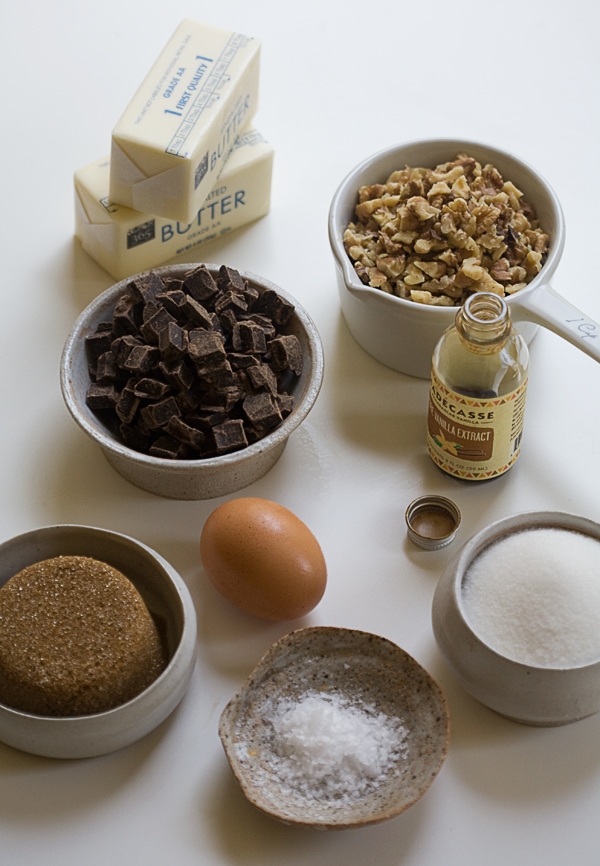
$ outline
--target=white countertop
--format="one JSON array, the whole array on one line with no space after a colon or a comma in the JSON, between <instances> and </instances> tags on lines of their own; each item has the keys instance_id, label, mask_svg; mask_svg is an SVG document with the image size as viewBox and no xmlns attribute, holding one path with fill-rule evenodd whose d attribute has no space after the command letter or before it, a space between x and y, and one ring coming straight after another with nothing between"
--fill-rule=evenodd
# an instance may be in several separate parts
<instances>
[{"instance_id":1,"label":"white countertop","mask_svg":"<svg viewBox=\"0 0 600 866\"><path fill-rule=\"evenodd\" d=\"M404 866L599 864L600 715L555 730L531 728L504 720L470 699L455 681L436 649L430 623L431 599L438 575L456 548L489 522L520 510L560 510L600 520L600 366L548 330L540 330L531 348L531 371L523 451L516 466L500 480L480 486L464 486L438 473L424 449L427 382L400 375L372 360L351 338L340 313L326 224L330 198L344 175L367 155L397 142L424 137L474 138L510 150L535 166L555 189L565 210L568 242L552 285L595 320L600 321L598 246L600 184L599 60L595 14L587 0L455 4L305 0L285 8L274 0L227 0L177 8L150 0L39 3L23 0L4 11L0 40L2 72L2 238L3 259L1 477L2 539L54 522L91 524L124 532L154 547L176 567L190 588L198 613L198 663L188 694L171 717L144 740L117 754L76 762L47 761L0 745L0 859L3 863L130 864L193 866L306 866L310 864ZM183 17L194 17L256 36L262 43L260 108L254 122L276 149L271 213L253 225L188 255L186 260L220 262L265 276L295 296L314 318L323 340L327 372L317 404L273 470L244 493L276 499L306 521L321 543L330 570L327 592L317 609L302 622L267 625L231 609L208 584L199 561L198 542L203 521L219 502L173 502L145 493L122 480L72 421L60 396L58 370L61 348L77 314L113 281L73 240L73 170L108 152L112 126L176 25ZM266 818L247 803L230 774L217 734L218 714L265 650L287 630L309 624L349 626L384 635L412 654L437 680L448 698L452 730L448 759L427 795L403 815L375 828L326 834L291 829ZM456 500L464 519L452 549L423 552L406 540L404 509L414 497L433 491Z\"/></svg>"}]
</instances>

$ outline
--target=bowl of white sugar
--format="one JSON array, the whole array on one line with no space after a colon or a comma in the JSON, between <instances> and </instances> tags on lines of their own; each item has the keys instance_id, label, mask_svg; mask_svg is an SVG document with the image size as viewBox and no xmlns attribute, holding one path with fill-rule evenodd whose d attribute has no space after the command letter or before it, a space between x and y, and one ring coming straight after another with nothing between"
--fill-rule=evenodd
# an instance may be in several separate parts
<instances>
[{"instance_id":1,"label":"bowl of white sugar","mask_svg":"<svg viewBox=\"0 0 600 866\"><path fill-rule=\"evenodd\" d=\"M397 816L423 796L441 769L448 747L449 720L445 699L439 687L415 659L389 640L367 632L333 627L314 627L295 630L272 645L247 680L221 713L219 733L232 772L249 801L264 813L284 823L319 830L339 830L373 825Z\"/></svg>"},{"instance_id":2,"label":"bowl of white sugar","mask_svg":"<svg viewBox=\"0 0 600 866\"><path fill-rule=\"evenodd\" d=\"M532 512L517 514L492 523L469 540L448 565L435 588L432 609L433 632L440 651L466 691L485 706L514 721L537 726L557 726L574 722L600 711L600 524L583 517L561 512Z\"/></svg>"}]
</instances>

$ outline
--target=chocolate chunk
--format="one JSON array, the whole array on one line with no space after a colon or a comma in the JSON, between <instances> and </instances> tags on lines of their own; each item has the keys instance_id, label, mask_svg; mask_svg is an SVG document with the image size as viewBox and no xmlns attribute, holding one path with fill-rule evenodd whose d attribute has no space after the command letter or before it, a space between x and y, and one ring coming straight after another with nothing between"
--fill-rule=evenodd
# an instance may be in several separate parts
<instances>
[{"instance_id":1,"label":"chocolate chunk","mask_svg":"<svg viewBox=\"0 0 600 866\"><path fill-rule=\"evenodd\" d=\"M213 319L207 309L200 303L191 296L187 296L183 311L188 324L195 328L211 329L213 326Z\"/></svg>"},{"instance_id":2,"label":"chocolate chunk","mask_svg":"<svg viewBox=\"0 0 600 866\"><path fill-rule=\"evenodd\" d=\"M189 333L188 350L189 357L198 365L204 369L215 369L222 366L226 360L226 354L223 342L219 335L211 331L203 330L194 330Z\"/></svg>"},{"instance_id":3,"label":"chocolate chunk","mask_svg":"<svg viewBox=\"0 0 600 866\"><path fill-rule=\"evenodd\" d=\"M303 366L303 355L301 346L298 338L294 335L282 335L270 341L268 345L271 355L272 366L275 371L292 370L298 376L301 374Z\"/></svg>"},{"instance_id":4,"label":"chocolate chunk","mask_svg":"<svg viewBox=\"0 0 600 866\"><path fill-rule=\"evenodd\" d=\"M187 449L185 444L171 436L163 435L153 442L149 449L150 456L168 459L183 459L187 457Z\"/></svg>"},{"instance_id":5,"label":"chocolate chunk","mask_svg":"<svg viewBox=\"0 0 600 866\"><path fill-rule=\"evenodd\" d=\"M256 354L264 354L267 350L265 334L262 328L254 322L248 321L237 322L233 329L232 336L232 342L234 351Z\"/></svg>"},{"instance_id":6,"label":"chocolate chunk","mask_svg":"<svg viewBox=\"0 0 600 866\"><path fill-rule=\"evenodd\" d=\"M244 413L249 421L256 429L261 431L268 430L273 428L282 421L281 413L279 407L271 394L264 392L254 395L250 395L245 398L242 405Z\"/></svg>"},{"instance_id":7,"label":"chocolate chunk","mask_svg":"<svg viewBox=\"0 0 600 866\"><path fill-rule=\"evenodd\" d=\"M295 402L295 400L293 396L285 392L283 392L278 394L277 399L278 404L283 418L287 417L293 409Z\"/></svg>"},{"instance_id":8,"label":"chocolate chunk","mask_svg":"<svg viewBox=\"0 0 600 866\"><path fill-rule=\"evenodd\" d=\"M116 403L115 408L116 413L120 421L125 424L131 424L134 418L140 404L140 398L135 395L133 386L128 383L120 392L119 397Z\"/></svg>"},{"instance_id":9,"label":"chocolate chunk","mask_svg":"<svg viewBox=\"0 0 600 866\"><path fill-rule=\"evenodd\" d=\"M164 382L153 378L145 377L136 382L133 388L133 392L135 396L143 399L154 400L159 400L165 396L169 391L169 385Z\"/></svg>"},{"instance_id":10,"label":"chocolate chunk","mask_svg":"<svg viewBox=\"0 0 600 866\"><path fill-rule=\"evenodd\" d=\"M177 322L183 321L185 318L184 308L188 297L186 293L180 289L170 290L161 293L156 296L156 301L160 302L170 314L174 317Z\"/></svg>"},{"instance_id":11,"label":"chocolate chunk","mask_svg":"<svg viewBox=\"0 0 600 866\"><path fill-rule=\"evenodd\" d=\"M241 397L241 392L238 386L236 385L216 391L207 392L199 401L198 408L205 412L230 412Z\"/></svg>"},{"instance_id":12,"label":"chocolate chunk","mask_svg":"<svg viewBox=\"0 0 600 866\"><path fill-rule=\"evenodd\" d=\"M179 417L173 416L166 425L165 430L170 436L199 451L202 447L206 438L203 431L185 422Z\"/></svg>"},{"instance_id":13,"label":"chocolate chunk","mask_svg":"<svg viewBox=\"0 0 600 866\"><path fill-rule=\"evenodd\" d=\"M249 367L246 371L247 376L251 383L253 388L257 390L268 390L271 394L276 395L278 390L278 385L276 376L272 369L267 364L260 364Z\"/></svg>"},{"instance_id":14,"label":"chocolate chunk","mask_svg":"<svg viewBox=\"0 0 600 866\"><path fill-rule=\"evenodd\" d=\"M233 370L244 370L259 363L257 356L245 353L233 352L232 353L228 353L227 358Z\"/></svg>"},{"instance_id":15,"label":"chocolate chunk","mask_svg":"<svg viewBox=\"0 0 600 866\"><path fill-rule=\"evenodd\" d=\"M215 303L214 308L215 313L221 317L226 310L231 310L236 317L248 311L248 305L244 297L236 292L230 291L222 294Z\"/></svg>"},{"instance_id":16,"label":"chocolate chunk","mask_svg":"<svg viewBox=\"0 0 600 866\"><path fill-rule=\"evenodd\" d=\"M174 362L163 361L159 362L158 368L163 377L178 391L182 392L191 388L196 378L194 373L185 360L181 360Z\"/></svg>"},{"instance_id":17,"label":"chocolate chunk","mask_svg":"<svg viewBox=\"0 0 600 866\"><path fill-rule=\"evenodd\" d=\"M113 409L116 404L118 397L114 384L101 385L91 382L87 390L86 401L87 405L93 410Z\"/></svg>"},{"instance_id":18,"label":"chocolate chunk","mask_svg":"<svg viewBox=\"0 0 600 866\"><path fill-rule=\"evenodd\" d=\"M151 272L143 278L139 278L129 281L128 288L134 298L136 298L146 303L156 298L156 295L164 291L165 286L163 280L155 272Z\"/></svg>"},{"instance_id":19,"label":"chocolate chunk","mask_svg":"<svg viewBox=\"0 0 600 866\"><path fill-rule=\"evenodd\" d=\"M143 374L150 372L158 361L160 356L157 348L146 345L134 345L122 365L122 369L132 372Z\"/></svg>"},{"instance_id":20,"label":"chocolate chunk","mask_svg":"<svg viewBox=\"0 0 600 866\"><path fill-rule=\"evenodd\" d=\"M294 312L294 305L282 297L272 289L266 289L257 300L254 306L254 311L264 314L277 326L281 327L286 325L291 318Z\"/></svg>"},{"instance_id":21,"label":"chocolate chunk","mask_svg":"<svg viewBox=\"0 0 600 866\"><path fill-rule=\"evenodd\" d=\"M180 415L180 410L178 404L173 396L169 396L161 401L144 406L140 411L140 415L144 420L150 429L159 429L165 427L172 417Z\"/></svg>"},{"instance_id":22,"label":"chocolate chunk","mask_svg":"<svg viewBox=\"0 0 600 866\"><path fill-rule=\"evenodd\" d=\"M116 381L119 375L119 371L112 351L107 351L98 357L95 369L95 379L97 384L105 384Z\"/></svg>"},{"instance_id":23,"label":"chocolate chunk","mask_svg":"<svg viewBox=\"0 0 600 866\"><path fill-rule=\"evenodd\" d=\"M219 270L217 276L217 282L218 286L223 292L232 291L244 294L246 285L244 280L238 271L225 265L222 265Z\"/></svg>"},{"instance_id":24,"label":"chocolate chunk","mask_svg":"<svg viewBox=\"0 0 600 866\"><path fill-rule=\"evenodd\" d=\"M158 346L162 360L173 361L179 359L186 354L188 343L188 333L174 321L167 323L167 326L160 331L158 337Z\"/></svg>"},{"instance_id":25,"label":"chocolate chunk","mask_svg":"<svg viewBox=\"0 0 600 866\"><path fill-rule=\"evenodd\" d=\"M131 351L134 346L143 345L138 337L131 335L115 338L112 343L111 350L114 356L115 362L121 369L129 356Z\"/></svg>"},{"instance_id":26,"label":"chocolate chunk","mask_svg":"<svg viewBox=\"0 0 600 866\"><path fill-rule=\"evenodd\" d=\"M109 329L103 330L99 329L95 332L86 336L85 340L86 350L89 358L96 359L102 354L110 350L113 342L113 336L111 332L111 326L109 323Z\"/></svg>"},{"instance_id":27,"label":"chocolate chunk","mask_svg":"<svg viewBox=\"0 0 600 866\"><path fill-rule=\"evenodd\" d=\"M230 419L221 424L218 424L213 427L213 433L217 454L225 454L246 447L248 443L244 429L243 422L239 419Z\"/></svg>"},{"instance_id":28,"label":"chocolate chunk","mask_svg":"<svg viewBox=\"0 0 600 866\"><path fill-rule=\"evenodd\" d=\"M163 307L161 306L143 323L140 329L142 335L150 344L158 345L160 332L167 327L170 322L176 322L175 318Z\"/></svg>"},{"instance_id":29,"label":"chocolate chunk","mask_svg":"<svg viewBox=\"0 0 600 866\"><path fill-rule=\"evenodd\" d=\"M117 301L113 315L113 331L115 335L135 334L141 322L141 307L136 299L130 295L124 295Z\"/></svg>"},{"instance_id":30,"label":"chocolate chunk","mask_svg":"<svg viewBox=\"0 0 600 866\"><path fill-rule=\"evenodd\" d=\"M183 288L187 292L198 302L203 303L218 294L218 285L210 273L203 265L185 275L183 283Z\"/></svg>"}]
</instances>

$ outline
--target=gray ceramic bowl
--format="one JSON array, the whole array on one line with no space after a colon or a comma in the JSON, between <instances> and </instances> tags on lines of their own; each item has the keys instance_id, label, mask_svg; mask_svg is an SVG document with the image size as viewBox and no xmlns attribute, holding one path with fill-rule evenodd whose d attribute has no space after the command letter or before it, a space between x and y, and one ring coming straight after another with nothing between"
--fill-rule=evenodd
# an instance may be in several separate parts
<instances>
[{"instance_id":1,"label":"gray ceramic bowl","mask_svg":"<svg viewBox=\"0 0 600 866\"><path fill-rule=\"evenodd\" d=\"M112 752L134 743L153 730L173 711L185 694L195 665L197 632L195 610L187 587L174 569L153 550L128 536L98 528L73 525L58 525L36 529L8 540L0 545L0 586L24 568L42 560L61 555L90 556L105 562L125 574L137 588L150 611L161 624L168 655L168 665L161 675L137 697L109 711L95 714L69 717L34 716L0 703L0 741L20 750L45 757L70 759L92 757Z\"/></svg>"},{"instance_id":2,"label":"gray ceramic bowl","mask_svg":"<svg viewBox=\"0 0 600 866\"><path fill-rule=\"evenodd\" d=\"M340 184L332 200L329 215L329 239L334 258L341 308L350 331L359 345L380 362L396 370L416 377L429 378L433 349L446 328L455 322L456 308L428 306L399 298L365 285L360 281L343 245L344 229L353 218L359 187L363 185L384 182L393 171L407 166L432 167L455 158L458 152L466 152L484 164L491 163L499 169L506 180L510 180L523 191L526 198L535 208L541 224L550 237L550 251L542 270L528 286L507 299L512 316L524 338L530 343L540 324L548 328L600 361L600 342L588 338L591 333L600 333L600 327L553 290L550 283L561 257L565 241L565 226L561 206L554 192L536 170L515 156L491 146L468 140L432 139L395 145L370 156L353 169Z\"/></svg>"},{"instance_id":3,"label":"gray ceramic bowl","mask_svg":"<svg viewBox=\"0 0 600 866\"><path fill-rule=\"evenodd\" d=\"M460 683L469 694L487 707L514 721L537 726L558 726L578 720L600 711L600 658L590 663L572 667L541 667L512 660L494 649L471 626L463 595L463 583L468 569L477 556L493 543L521 530L551 527L576 531L600 540L600 525L583 517L557 512L532 512L514 515L490 524L467 542L447 566L436 587L432 607L432 622L435 639L442 654ZM523 563L523 579L526 579L526 563Z\"/></svg>"},{"instance_id":4,"label":"gray ceramic bowl","mask_svg":"<svg viewBox=\"0 0 600 866\"><path fill-rule=\"evenodd\" d=\"M264 813L284 823L320 830L339 830L376 824L400 814L423 796L439 772L448 748L449 722L445 700L438 686L413 658L389 640L361 631L331 627L313 627L293 631L272 646L263 657L247 681L224 709L220 719L219 732L226 755L235 777L249 801ZM274 742L274 727L267 715L283 701L294 706L312 692L333 697L340 696L354 711L371 706L393 724L399 723L406 732L404 750L389 763L377 783L368 785L359 795L353 790L346 799L321 788L321 779L317 783L318 795L301 790L302 782L293 781L277 764L279 748ZM343 742L343 758L359 763L377 735L373 732L366 743L354 734L345 741L347 720L341 717L337 719L338 742ZM329 735L329 721L324 732L318 713L304 726L318 738ZM321 771L343 788L343 774L335 763ZM301 767L306 765L303 743L296 755ZM313 766L323 759L320 742ZM359 773L357 787L364 782Z\"/></svg>"},{"instance_id":5,"label":"gray ceramic bowl","mask_svg":"<svg viewBox=\"0 0 600 866\"><path fill-rule=\"evenodd\" d=\"M261 277L242 272L242 276L261 292L269 287L295 305L295 312L286 332L297 335L302 347L304 363L303 370L292 391L296 401L293 410L275 430L260 440L239 451L218 457L201 460L174 460L148 456L127 447L86 405L86 393L90 382L85 347L85 337L94 331L100 322L109 321L117 301L133 277L119 282L97 297L79 316L65 344L61 361L60 375L62 392L67 408L80 428L100 446L108 462L126 479L144 490L167 497L185 500L200 500L223 496L246 487L264 475L279 459L291 434L305 419L317 398L322 384L324 365L322 345L315 324L299 303L283 290ZM159 275L180 278L198 265L184 264L153 269ZM219 266L207 264L207 268L215 276Z\"/></svg>"}]
</instances>

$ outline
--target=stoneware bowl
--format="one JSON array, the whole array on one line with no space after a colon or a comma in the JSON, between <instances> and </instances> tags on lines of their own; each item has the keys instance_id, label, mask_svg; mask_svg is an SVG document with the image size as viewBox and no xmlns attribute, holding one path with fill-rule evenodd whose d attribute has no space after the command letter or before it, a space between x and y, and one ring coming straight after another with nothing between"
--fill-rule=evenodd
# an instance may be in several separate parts
<instances>
[{"instance_id":1,"label":"stoneware bowl","mask_svg":"<svg viewBox=\"0 0 600 866\"><path fill-rule=\"evenodd\" d=\"M348 327L357 342L378 361L396 370L416 377L430 378L432 352L443 331L454 322L456 308L429 306L402 299L361 283L343 245L344 229L353 218L360 185L384 182L393 171L407 166L432 167L455 158L458 152L466 152L481 162L494 164L507 180L511 180L535 208L541 224L550 237L550 250L543 268L528 286L507 299L513 320L528 343L541 324L600 361L600 341L588 338L600 332L600 327L553 290L550 283L561 258L565 241L565 226L561 206L554 192L537 171L517 157L491 146L467 140L432 139L395 145L368 157L349 173L335 192L329 211L329 239L334 258L341 308Z\"/></svg>"},{"instance_id":2,"label":"stoneware bowl","mask_svg":"<svg viewBox=\"0 0 600 866\"><path fill-rule=\"evenodd\" d=\"M0 585L24 568L42 560L61 555L90 556L105 562L125 574L136 587L159 624L163 634L169 660L166 669L154 682L135 698L106 712L72 717L54 717L34 715L0 704L0 741L20 750L45 757L69 759L92 757L116 751L133 743L153 730L168 717L184 696L192 674L196 658L196 614L189 592L177 572L160 556L147 546L127 536L100 528L72 525L57 525L36 529L8 540L0 545Z\"/></svg>"},{"instance_id":3,"label":"stoneware bowl","mask_svg":"<svg viewBox=\"0 0 600 866\"><path fill-rule=\"evenodd\" d=\"M61 360L60 376L63 398L70 413L80 428L100 446L109 464L130 482L147 491L166 497L184 500L200 500L223 496L244 488L263 476L279 459L291 434L299 427L310 411L320 391L324 368L322 344L315 324L299 303L283 290L261 277L242 272L242 276L261 292L270 288L295 305L295 312L285 331L297 336L303 350L303 371L291 391L296 401L292 411L275 430L260 440L239 451L217 457L200 460L174 460L146 455L125 446L86 404L86 394L90 381L85 346L85 336L93 332L99 323L110 320L116 304L134 276L119 282L97 297L79 316L65 344ZM180 278L199 265L182 264L153 269L159 276ZM220 266L207 264L208 269L215 277Z\"/></svg>"},{"instance_id":4,"label":"stoneware bowl","mask_svg":"<svg viewBox=\"0 0 600 866\"><path fill-rule=\"evenodd\" d=\"M583 517L557 512L529 512L507 517L489 525L470 539L449 563L442 575L435 590L432 607L433 632L440 651L463 688L478 701L501 715L515 721L536 726L558 726L573 722L600 711L600 657L592 663L569 668L539 667L514 661L491 648L482 636L476 633L470 624L463 597L463 587L465 576L472 562L490 545L513 533L528 529L551 527L576 531L600 540L600 525Z\"/></svg>"},{"instance_id":5,"label":"stoneware bowl","mask_svg":"<svg viewBox=\"0 0 600 866\"><path fill-rule=\"evenodd\" d=\"M219 734L232 771L248 800L261 811L283 823L321 830L355 828L378 823L398 815L422 797L440 771L448 746L449 721L445 700L439 688L424 669L404 651L386 639L360 631L330 627L311 627L292 632L273 645L261 660L247 681L225 708L220 719ZM310 691L321 695L340 696L354 709L369 706L406 730L405 750L395 758L377 784L370 783L359 795L340 799L328 792L318 796L301 790L296 781L288 783L274 759L279 752L268 716L282 701L294 707ZM369 743L359 743L355 745L359 761ZM306 726L319 737L322 731L314 720ZM335 783L337 766L326 771ZM296 756L302 761L306 756L300 751Z\"/></svg>"}]
</instances>

